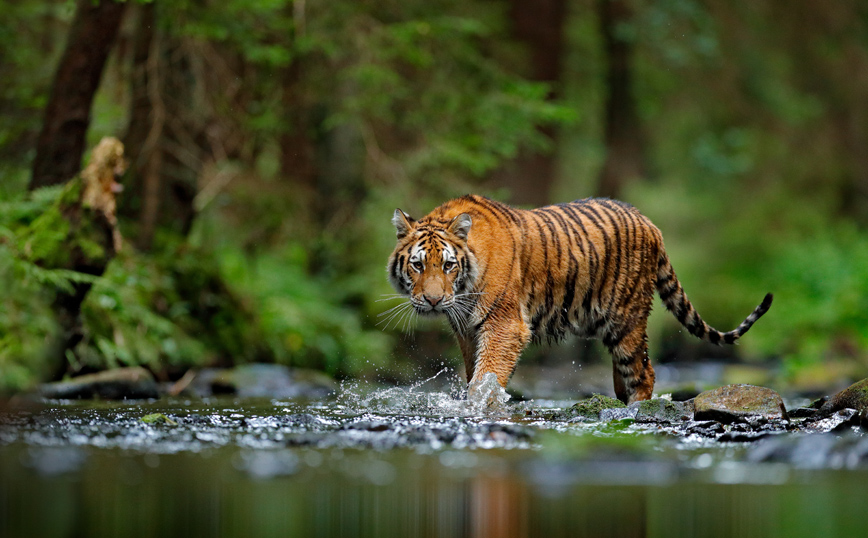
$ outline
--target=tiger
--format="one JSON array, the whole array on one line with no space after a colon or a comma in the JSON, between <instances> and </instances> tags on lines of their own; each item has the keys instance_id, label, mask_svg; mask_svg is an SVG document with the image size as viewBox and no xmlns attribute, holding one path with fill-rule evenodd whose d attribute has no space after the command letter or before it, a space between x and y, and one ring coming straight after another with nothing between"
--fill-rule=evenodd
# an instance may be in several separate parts
<instances>
[{"instance_id":1,"label":"tiger","mask_svg":"<svg viewBox=\"0 0 868 538\"><path fill-rule=\"evenodd\" d=\"M631 204L606 198L589 198L529 210L519 209L479 195L468 195L445 202L418 221L398 208L392 218L398 240L387 264L388 279L400 297L406 297L417 315L445 315L458 341L470 387L492 372L505 390L524 349L532 342L557 342L569 335L602 340L613 360L614 395L626 404L651 398L656 377L648 355L647 322L656 290L666 308L695 337L717 345L736 343L771 306L773 294L767 294L760 305L735 329L724 333L706 324L689 300L665 252L661 231Z\"/></svg>"}]
</instances>

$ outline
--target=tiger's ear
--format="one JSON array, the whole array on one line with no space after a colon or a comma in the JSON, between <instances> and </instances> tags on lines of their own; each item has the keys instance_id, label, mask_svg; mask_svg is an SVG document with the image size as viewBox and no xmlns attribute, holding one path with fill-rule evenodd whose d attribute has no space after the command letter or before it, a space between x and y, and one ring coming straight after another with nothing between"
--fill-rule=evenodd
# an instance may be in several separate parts
<instances>
[{"instance_id":1,"label":"tiger's ear","mask_svg":"<svg viewBox=\"0 0 868 538\"><path fill-rule=\"evenodd\" d=\"M404 237L409 233L415 222L413 218L399 209L396 209L392 218L392 222L397 231L397 238L400 239Z\"/></svg>"},{"instance_id":2,"label":"tiger's ear","mask_svg":"<svg viewBox=\"0 0 868 538\"><path fill-rule=\"evenodd\" d=\"M467 213L463 213L452 219L448 227L449 231L461 239L466 241L472 224L472 218Z\"/></svg>"}]
</instances>

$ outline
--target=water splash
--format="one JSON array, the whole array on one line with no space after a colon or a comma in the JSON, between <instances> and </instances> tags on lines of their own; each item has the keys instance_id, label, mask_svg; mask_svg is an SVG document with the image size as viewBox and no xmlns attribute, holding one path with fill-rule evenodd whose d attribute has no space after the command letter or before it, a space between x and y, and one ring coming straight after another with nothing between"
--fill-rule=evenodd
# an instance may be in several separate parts
<instances>
[{"instance_id":1,"label":"water splash","mask_svg":"<svg viewBox=\"0 0 868 538\"><path fill-rule=\"evenodd\" d=\"M482 379L468 387L464 387L464 381L456 375L448 381L447 392L425 390L425 386L449 372L450 368L444 368L432 376L406 387L394 387L383 389L372 389L359 382L355 382L342 384L337 397L338 402L348 413L358 413L371 412L393 414L414 414L432 416L457 417L504 415L511 413L506 404L510 397L498 383L495 374L487 374Z\"/></svg>"},{"instance_id":2,"label":"water splash","mask_svg":"<svg viewBox=\"0 0 868 538\"><path fill-rule=\"evenodd\" d=\"M499 383L495 374L491 372L484 374L482 378L474 381L469 386L467 392L467 398L469 405L480 411L490 414L508 412L507 403L510 397Z\"/></svg>"}]
</instances>

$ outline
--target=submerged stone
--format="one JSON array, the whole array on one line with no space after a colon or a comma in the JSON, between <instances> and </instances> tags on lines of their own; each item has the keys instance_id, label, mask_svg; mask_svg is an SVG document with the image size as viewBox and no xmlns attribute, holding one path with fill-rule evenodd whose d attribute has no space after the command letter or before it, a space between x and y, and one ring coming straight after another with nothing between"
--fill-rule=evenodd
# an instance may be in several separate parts
<instances>
[{"instance_id":1,"label":"submerged stone","mask_svg":"<svg viewBox=\"0 0 868 538\"><path fill-rule=\"evenodd\" d=\"M768 420L787 419L786 411L781 396L772 389L750 385L736 384L721 387L701 393L694 401L696 421L713 420L724 423L743 422L758 417L762 417Z\"/></svg>"},{"instance_id":2,"label":"submerged stone","mask_svg":"<svg viewBox=\"0 0 868 538\"><path fill-rule=\"evenodd\" d=\"M135 399L150 399L159 397L156 383L151 373L140 367L131 367L108 370L101 372L79 376L65 381L42 384L37 392L46 399L85 399L96 398L108 400Z\"/></svg>"},{"instance_id":3,"label":"submerged stone","mask_svg":"<svg viewBox=\"0 0 868 538\"><path fill-rule=\"evenodd\" d=\"M830 398L824 403L820 409L820 414L826 416L843 409L854 409L860 412L868 410L868 377L853 384L847 388L839 392Z\"/></svg>"}]
</instances>

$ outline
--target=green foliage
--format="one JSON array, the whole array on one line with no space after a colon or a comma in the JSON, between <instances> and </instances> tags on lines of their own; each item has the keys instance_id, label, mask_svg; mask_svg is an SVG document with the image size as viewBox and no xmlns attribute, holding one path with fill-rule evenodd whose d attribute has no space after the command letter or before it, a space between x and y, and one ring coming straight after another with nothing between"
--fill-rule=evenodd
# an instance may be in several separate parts
<instances>
[{"instance_id":1,"label":"green foliage","mask_svg":"<svg viewBox=\"0 0 868 538\"><path fill-rule=\"evenodd\" d=\"M318 135L342 125L361 129L369 151L385 148L407 176L438 181L444 172L480 175L494 168L501 160L515 156L521 147L542 148L548 143L536 126L566 124L575 120L574 110L546 99L551 87L518 76L504 59L515 55L505 33L504 5L476 1L436 0L428 2L366 1L343 1L297 5L288 1L234 0L217 6L190 2L175 3L162 12L164 26L170 24L180 36L213 42L252 65L243 83L255 96L241 115L232 102L221 102L219 95L212 96L214 108L235 119L251 138L266 143L286 131L313 129ZM281 97L291 84L297 100L288 106L309 109L319 119L314 127L287 123Z\"/></svg>"},{"instance_id":2,"label":"green foliage","mask_svg":"<svg viewBox=\"0 0 868 538\"><path fill-rule=\"evenodd\" d=\"M186 123L209 126L195 136L164 141L172 159L203 159L234 179L196 203L198 214L190 238L159 234L152 253L136 252L132 237L101 279L58 269L69 230L57 210L61 187L24 194L36 133L74 3L0 1L0 69L8 82L0 90L0 275L5 300L0 312L0 387L23 388L48 372L46 344L56 331L50 306L54 293L80 281L94 284L83 310L86 337L70 359L89 369L138 363L156 369L261 360L316 367L338 374L359 375L395 364L396 332L378 330L375 319L392 304L376 301L390 290L382 269L395 241L389 217L396 206L418 217L448 198L476 189L497 196L496 186L479 189L480 180L523 150L556 150L561 171L557 202L592 195L604 153L602 110L606 99L605 58L594 1L572 5L561 87L528 81L526 52L513 39L507 3L476 0L340 0L302 3L289 0L184 1L157 4L157 73L173 67L163 63L183 56L194 84ZM868 253L864 154L867 79L854 75L865 71L866 9L856 4L713 3L696 0L633 2L634 18L614 32L636 47L632 72L652 176L622 193L660 227L679 277L704 318L721 329L734 327L767 291L776 293L773 308L736 349L745 358L780 356L792 372L838 359L865 365L868 355ZM95 102L91 136L123 126L129 58L116 55ZM317 176L312 180L284 166L286 134L308 139ZM674 321L666 314L652 317L652 347ZM539 126L557 126L557 146L551 149ZM134 235L136 215L122 215L122 231ZM562 100L546 99L553 89Z\"/></svg>"},{"instance_id":3,"label":"green foliage","mask_svg":"<svg viewBox=\"0 0 868 538\"><path fill-rule=\"evenodd\" d=\"M193 238L215 254L215 262L224 279L232 283L249 302L250 309L257 313L264 344L277 361L290 365L319 368L333 374L356 375L387 364L392 343L389 336L365 321L367 317L365 302L371 300L371 287L381 290L382 260L371 261L355 258L334 259L321 262L320 275L311 274L313 248L298 239L307 235L294 226L288 230L272 230L268 244L258 244L259 251L254 254L239 247L251 243L251 235L261 237L261 228L271 226L252 215L258 215L267 222L275 214L283 214L287 208L272 207L273 212L258 211L254 205L243 225L227 230L224 222L231 217L225 212L209 212L200 216ZM341 252L353 252L350 246L343 248L331 245L326 252L333 256L342 256ZM360 240L365 226L360 226L356 228ZM345 241L357 236L348 230ZM274 198L261 202L280 205ZM355 266L354 270L346 269L347 265Z\"/></svg>"},{"instance_id":4,"label":"green foliage","mask_svg":"<svg viewBox=\"0 0 868 538\"><path fill-rule=\"evenodd\" d=\"M127 254L123 252L111 263L106 273L94 286L82 306L82 318L87 331L85 338L75 352L79 365L99 368L134 365L144 365L156 370L166 366L190 366L203 364L218 352L197 336L204 333L201 325L190 319L187 301L181 299L171 268L165 265L165 260L136 254Z\"/></svg>"},{"instance_id":5,"label":"green foliage","mask_svg":"<svg viewBox=\"0 0 868 538\"><path fill-rule=\"evenodd\" d=\"M49 371L51 365L46 363L46 343L57 330L48 295L45 291L46 287L69 287L68 274L59 274L55 271L45 270L17 258L10 246L0 239L0 279L2 283L3 306L0 310L0 392L23 390Z\"/></svg>"},{"instance_id":6,"label":"green foliage","mask_svg":"<svg viewBox=\"0 0 868 538\"><path fill-rule=\"evenodd\" d=\"M0 86L0 176L4 177L0 184L0 200L24 187L29 179L26 170L33 156L32 143L39 130L57 58L64 42L55 36L62 37L64 28L71 18L72 10L66 9L62 2L24 2L16 0L0 0L0 51L0 69L6 82Z\"/></svg>"},{"instance_id":7,"label":"green foliage","mask_svg":"<svg viewBox=\"0 0 868 538\"><path fill-rule=\"evenodd\" d=\"M803 366L825 361L858 360L863 368L868 367L868 361L860 350L868 350L868 238L850 223L843 222L825 226L808 235L788 241L780 241L771 246L770 263L764 279L768 286L777 289L776 304L781 316L758 338L764 352L785 354L789 372L793 373Z\"/></svg>"}]
</instances>

